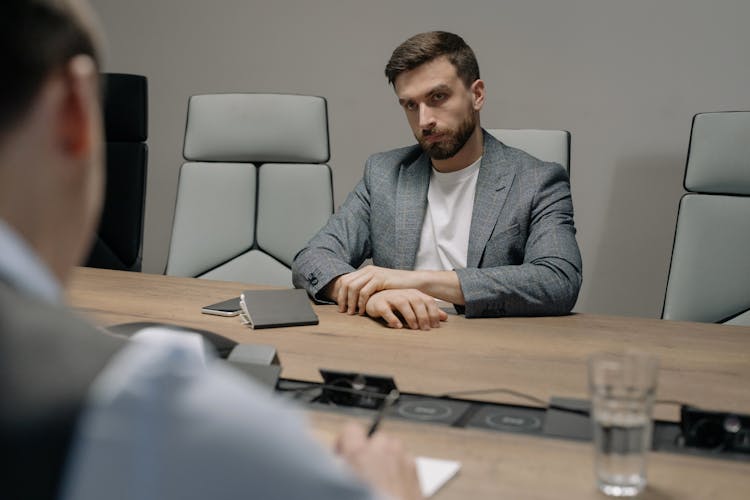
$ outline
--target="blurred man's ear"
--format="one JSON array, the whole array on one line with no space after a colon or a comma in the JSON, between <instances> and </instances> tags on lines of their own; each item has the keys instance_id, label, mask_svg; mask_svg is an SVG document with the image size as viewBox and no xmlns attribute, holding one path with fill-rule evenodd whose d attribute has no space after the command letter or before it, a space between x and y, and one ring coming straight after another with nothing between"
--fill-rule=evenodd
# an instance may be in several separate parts
<instances>
[{"instance_id":1,"label":"blurred man's ear","mask_svg":"<svg viewBox=\"0 0 750 500\"><path fill-rule=\"evenodd\" d=\"M80 159L90 155L92 147L97 147L94 126L99 124L101 110L98 101L98 74L95 63L91 57L84 55L80 55L71 59L67 64L64 70L65 89L58 117L60 145L65 153L76 159Z\"/></svg>"}]
</instances>

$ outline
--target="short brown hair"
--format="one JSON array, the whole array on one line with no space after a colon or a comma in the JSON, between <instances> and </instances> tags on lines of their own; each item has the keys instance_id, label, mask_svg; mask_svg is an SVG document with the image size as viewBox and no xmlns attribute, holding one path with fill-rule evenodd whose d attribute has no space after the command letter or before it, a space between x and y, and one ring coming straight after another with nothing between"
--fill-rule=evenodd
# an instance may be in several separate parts
<instances>
[{"instance_id":1,"label":"short brown hair","mask_svg":"<svg viewBox=\"0 0 750 500\"><path fill-rule=\"evenodd\" d=\"M91 28L81 14L81 6L70 0L0 0L0 62L3 68L3 76L0 80L0 133L5 131L26 112L47 77L54 70L61 67L77 55L88 55L98 61L97 45Z\"/></svg>"},{"instance_id":2,"label":"short brown hair","mask_svg":"<svg viewBox=\"0 0 750 500\"><path fill-rule=\"evenodd\" d=\"M456 69L458 75L467 87L480 78L479 68L474 52L459 35L441 31L434 31L414 35L396 48L386 66L385 75L392 86L396 79L401 73L414 69L423 64L445 55Z\"/></svg>"}]
</instances>

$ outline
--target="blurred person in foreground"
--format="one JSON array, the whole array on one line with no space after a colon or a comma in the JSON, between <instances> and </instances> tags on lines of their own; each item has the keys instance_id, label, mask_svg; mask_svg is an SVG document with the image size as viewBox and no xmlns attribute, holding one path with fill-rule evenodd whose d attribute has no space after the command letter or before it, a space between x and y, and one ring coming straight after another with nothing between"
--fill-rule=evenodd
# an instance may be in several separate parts
<instances>
[{"instance_id":1,"label":"blurred person in foreground","mask_svg":"<svg viewBox=\"0 0 750 500\"><path fill-rule=\"evenodd\" d=\"M362 427L351 424L344 429L336 444L341 461L315 443L299 415L234 370L216 361L196 335L158 331L127 341L99 331L73 315L64 305L62 289L73 269L87 254L102 204L104 180L103 136L99 86L99 45L87 5L73 0L4 0L0 5L0 58L5 66L0 85L0 398L0 481L3 498L122 499L162 499L299 498L312 499L421 498L414 463L397 442L381 433L368 440Z\"/></svg>"}]
</instances>

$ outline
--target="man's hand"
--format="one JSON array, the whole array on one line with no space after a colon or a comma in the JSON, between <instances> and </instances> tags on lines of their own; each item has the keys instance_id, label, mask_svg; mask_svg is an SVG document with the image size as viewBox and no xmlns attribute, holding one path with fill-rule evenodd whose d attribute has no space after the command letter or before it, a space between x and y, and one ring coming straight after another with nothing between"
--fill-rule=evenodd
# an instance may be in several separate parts
<instances>
[{"instance_id":1,"label":"man's hand","mask_svg":"<svg viewBox=\"0 0 750 500\"><path fill-rule=\"evenodd\" d=\"M336 453L341 456L362 479L378 491L396 499L405 500L415 500L423 498L420 491L415 462L413 458L405 452L400 442L380 432L376 433L369 439L362 427L350 421L338 437L335 447Z\"/></svg>"},{"instance_id":2,"label":"man's hand","mask_svg":"<svg viewBox=\"0 0 750 500\"><path fill-rule=\"evenodd\" d=\"M412 272L391 269L370 265L358 270L338 277L333 283L330 297L337 302L340 312L365 314L365 306L372 295L382 290L402 288L415 288L415 285L410 285L409 279Z\"/></svg>"},{"instance_id":3,"label":"man's hand","mask_svg":"<svg viewBox=\"0 0 750 500\"><path fill-rule=\"evenodd\" d=\"M409 328L414 329L428 330L440 327L440 322L448 320L448 313L438 308L434 298L416 289L397 289L393 290L383 290L371 296L366 304L366 313L373 318L383 318L390 328L403 328L402 322L395 313L399 313Z\"/></svg>"}]
</instances>

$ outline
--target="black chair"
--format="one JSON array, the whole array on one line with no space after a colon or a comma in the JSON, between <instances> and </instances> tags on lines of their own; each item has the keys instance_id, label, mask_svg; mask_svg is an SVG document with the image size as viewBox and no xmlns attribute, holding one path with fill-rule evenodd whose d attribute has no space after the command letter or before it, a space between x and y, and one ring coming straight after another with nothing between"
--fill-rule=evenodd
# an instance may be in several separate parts
<instances>
[{"instance_id":1,"label":"black chair","mask_svg":"<svg viewBox=\"0 0 750 500\"><path fill-rule=\"evenodd\" d=\"M147 136L147 81L144 76L127 74L108 73L102 75L107 166L106 196L101 220L96 239L85 266L130 271L141 271L142 251L148 149L145 143Z\"/></svg>"}]
</instances>

